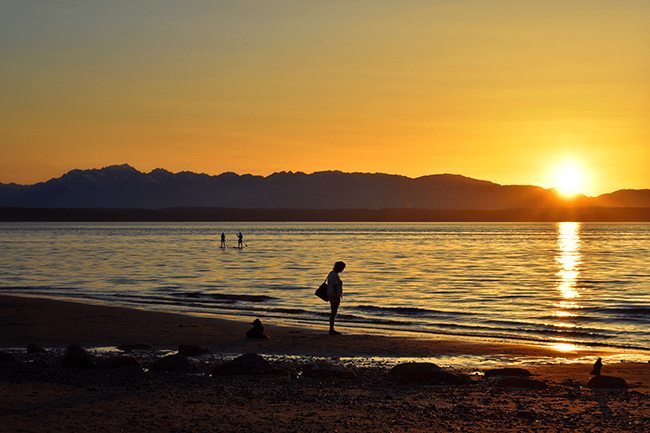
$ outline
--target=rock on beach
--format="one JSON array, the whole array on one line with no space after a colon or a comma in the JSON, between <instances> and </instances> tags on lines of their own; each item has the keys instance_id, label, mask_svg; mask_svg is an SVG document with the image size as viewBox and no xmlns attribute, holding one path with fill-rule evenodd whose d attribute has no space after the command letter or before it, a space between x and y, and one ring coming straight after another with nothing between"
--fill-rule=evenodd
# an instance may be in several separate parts
<instances>
[{"instance_id":1,"label":"rock on beach","mask_svg":"<svg viewBox=\"0 0 650 433\"><path fill-rule=\"evenodd\" d=\"M185 356L190 357L198 356L210 353L210 351L204 348L197 345L181 344L178 349L179 353Z\"/></svg>"},{"instance_id":2,"label":"rock on beach","mask_svg":"<svg viewBox=\"0 0 650 433\"><path fill-rule=\"evenodd\" d=\"M539 389L546 389L547 385L545 382L524 377L512 376L507 376L501 378L494 383L494 386L508 388L516 388Z\"/></svg>"},{"instance_id":3,"label":"rock on beach","mask_svg":"<svg viewBox=\"0 0 650 433\"><path fill-rule=\"evenodd\" d=\"M593 389L627 389L628 385L626 381L619 377L598 375L590 379L588 383L587 382L587 387Z\"/></svg>"},{"instance_id":4,"label":"rock on beach","mask_svg":"<svg viewBox=\"0 0 650 433\"><path fill-rule=\"evenodd\" d=\"M412 362L395 365L388 373L394 378L404 382L410 382L436 384L455 385L464 385L473 382L468 376L460 374L456 374L449 371L445 370L433 363L423 362Z\"/></svg>"},{"instance_id":5,"label":"rock on beach","mask_svg":"<svg viewBox=\"0 0 650 433\"><path fill-rule=\"evenodd\" d=\"M288 374L286 371L277 369L269 362L259 355L254 353L246 353L234 359L221 364L216 365L212 370L212 374L216 376L233 375L252 375L273 374L284 375Z\"/></svg>"},{"instance_id":6,"label":"rock on beach","mask_svg":"<svg viewBox=\"0 0 650 433\"><path fill-rule=\"evenodd\" d=\"M531 377L531 372L525 369L521 368L506 367L508 368L500 368L487 370L484 375L487 377L503 376L504 377Z\"/></svg>"},{"instance_id":7,"label":"rock on beach","mask_svg":"<svg viewBox=\"0 0 650 433\"><path fill-rule=\"evenodd\" d=\"M29 343L26 348L27 353L47 353L46 349L43 348L35 344Z\"/></svg>"},{"instance_id":8,"label":"rock on beach","mask_svg":"<svg viewBox=\"0 0 650 433\"><path fill-rule=\"evenodd\" d=\"M76 344L72 342L67 348L64 356L63 363L64 365L83 369L93 369L96 367L96 363L92 358L83 348Z\"/></svg>"}]
</instances>

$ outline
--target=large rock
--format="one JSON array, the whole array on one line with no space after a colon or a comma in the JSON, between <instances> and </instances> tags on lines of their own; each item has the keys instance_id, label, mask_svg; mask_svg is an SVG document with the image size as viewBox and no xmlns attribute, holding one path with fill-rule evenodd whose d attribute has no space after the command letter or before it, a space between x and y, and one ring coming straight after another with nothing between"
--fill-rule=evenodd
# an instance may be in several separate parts
<instances>
[{"instance_id":1,"label":"large rock","mask_svg":"<svg viewBox=\"0 0 650 433\"><path fill-rule=\"evenodd\" d=\"M76 344L72 343L74 344L69 345L64 356L63 363L68 366L85 369L95 369L96 364L90 355L82 348Z\"/></svg>"},{"instance_id":2,"label":"large rock","mask_svg":"<svg viewBox=\"0 0 650 433\"><path fill-rule=\"evenodd\" d=\"M333 377L356 378L356 373L352 370L342 365L325 362L314 362L303 365L302 369L303 375L307 377Z\"/></svg>"},{"instance_id":3,"label":"large rock","mask_svg":"<svg viewBox=\"0 0 650 433\"><path fill-rule=\"evenodd\" d=\"M587 382L587 387L593 389L627 389L628 387L627 382L623 379L618 377L598 375L590 379L588 383Z\"/></svg>"},{"instance_id":4,"label":"large rock","mask_svg":"<svg viewBox=\"0 0 650 433\"><path fill-rule=\"evenodd\" d=\"M178 349L178 352L183 355L189 357L198 356L209 353L211 352L209 350L196 345L181 344Z\"/></svg>"},{"instance_id":5,"label":"large rock","mask_svg":"<svg viewBox=\"0 0 650 433\"><path fill-rule=\"evenodd\" d=\"M249 375L272 374L279 374L284 375L289 374L285 371L281 370L275 368L260 355L253 353L247 353L227 362L215 366L212 371L212 375Z\"/></svg>"},{"instance_id":6,"label":"large rock","mask_svg":"<svg viewBox=\"0 0 650 433\"><path fill-rule=\"evenodd\" d=\"M490 369L485 372L485 377L503 376L506 377L530 377L531 375L530 371L522 368L501 368L497 369Z\"/></svg>"},{"instance_id":7,"label":"large rock","mask_svg":"<svg viewBox=\"0 0 650 433\"><path fill-rule=\"evenodd\" d=\"M188 358L180 354L176 354L172 355L168 355L155 361L151 363L149 367L150 371L183 372L187 372L192 370L192 365Z\"/></svg>"},{"instance_id":8,"label":"large rock","mask_svg":"<svg viewBox=\"0 0 650 433\"><path fill-rule=\"evenodd\" d=\"M35 344L28 344L26 348L27 353L33 354L36 353L47 353L46 349L43 348Z\"/></svg>"},{"instance_id":9,"label":"large rock","mask_svg":"<svg viewBox=\"0 0 650 433\"><path fill-rule=\"evenodd\" d=\"M459 385L468 384L472 382L470 378L464 375L452 373L439 367L436 364L424 362L412 362L395 365L388 373L396 379L406 382L410 382L436 384Z\"/></svg>"}]
</instances>

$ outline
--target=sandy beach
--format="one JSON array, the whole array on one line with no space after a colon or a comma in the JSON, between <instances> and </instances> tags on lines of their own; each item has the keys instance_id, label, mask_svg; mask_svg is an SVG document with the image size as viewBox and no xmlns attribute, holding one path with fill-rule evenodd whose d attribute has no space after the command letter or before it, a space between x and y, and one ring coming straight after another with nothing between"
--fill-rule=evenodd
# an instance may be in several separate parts
<instances>
[{"instance_id":1,"label":"sandy beach","mask_svg":"<svg viewBox=\"0 0 650 433\"><path fill-rule=\"evenodd\" d=\"M297 328L275 323L265 323L270 339L251 339L244 337L251 324L246 322L14 296L0 296L0 350L13 355L17 361L1 363L0 431L15 432L79 431L188 432L380 431L547 432L650 432L650 366L647 362L624 362L624 354L615 359L616 353L594 349L559 351L553 346L544 347L469 340L427 339L359 334L350 329L341 336L327 336L325 323L322 329ZM81 369L62 366L63 352L72 342L87 350L96 360L116 354L96 349L146 343L150 349L123 353L140 361L142 369ZM472 380L462 385L404 382L391 374L390 369L401 362L443 359L440 367ZM214 366L246 353L258 353L284 374L211 375ZM187 372L151 371L153 361L176 351L181 344L195 345L210 351L207 355L188 357L192 369ZM628 388L594 389L587 387L593 362L601 355L604 360L619 359L617 363L605 362L601 374L624 379ZM307 375L304 365L316 361L341 365L353 373L344 377ZM526 382L506 381L485 373L497 367L523 367L533 375ZM24 349L31 343L46 349L47 353L29 353ZM446 363L455 357L465 360L462 366ZM364 363L369 357L382 362Z\"/></svg>"}]
</instances>

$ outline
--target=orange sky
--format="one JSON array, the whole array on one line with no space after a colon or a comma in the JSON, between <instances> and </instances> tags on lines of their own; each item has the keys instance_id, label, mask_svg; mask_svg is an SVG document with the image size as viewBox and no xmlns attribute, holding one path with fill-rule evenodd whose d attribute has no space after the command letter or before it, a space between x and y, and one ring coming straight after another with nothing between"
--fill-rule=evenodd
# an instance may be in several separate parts
<instances>
[{"instance_id":1,"label":"orange sky","mask_svg":"<svg viewBox=\"0 0 650 433\"><path fill-rule=\"evenodd\" d=\"M126 163L145 173L159 167L175 172L186 170L216 175L226 171L267 175L277 171L313 171L332 170L391 173L414 177L431 174L454 173L504 184L532 184L552 188L558 173L568 164L580 172L582 192L591 196L624 188L650 188L650 3L643 1L406 1L162 1L114 0L107 2L7 0L0 3L0 182L29 184L57 177L74 168L86 169Z\"/></svg>"}]
</instances>

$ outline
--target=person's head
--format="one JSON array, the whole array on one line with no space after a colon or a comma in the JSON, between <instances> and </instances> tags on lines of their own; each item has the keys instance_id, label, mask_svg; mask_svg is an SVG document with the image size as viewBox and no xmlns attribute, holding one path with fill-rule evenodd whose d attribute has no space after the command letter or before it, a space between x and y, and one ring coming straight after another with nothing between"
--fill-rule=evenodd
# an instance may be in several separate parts
<instances>
[{"instance_id":1,"label":"person's head","mask_svg":"<svg viewBox=\"0 0 650 433\"><path fill-rule=\"evenodd\" d=\"M343 261L339 261L334 264L333 271L337 272L341 272L345 269L346 265Z\"/></svg>"}]
</instances>

